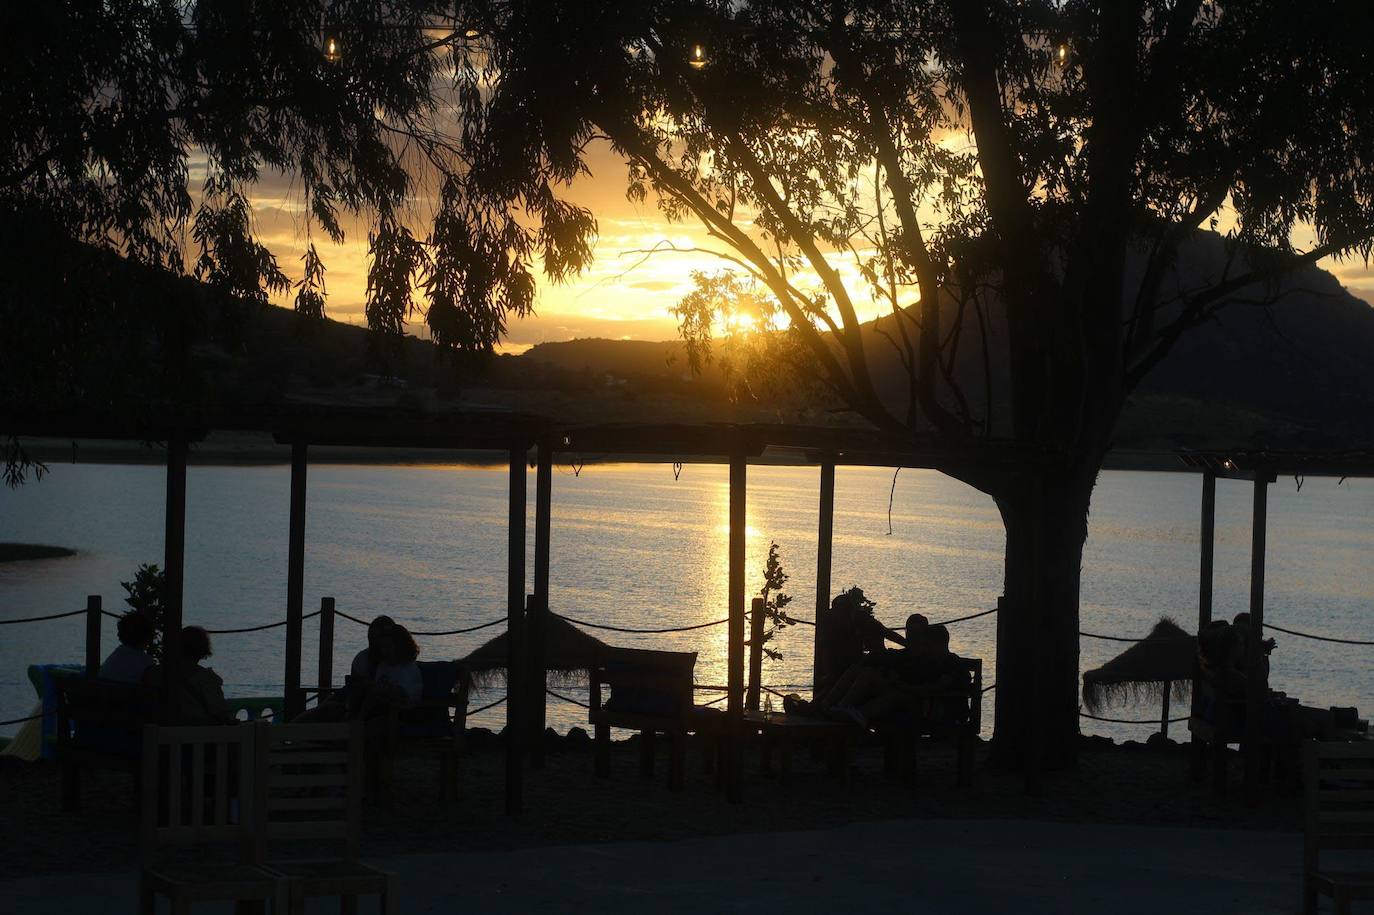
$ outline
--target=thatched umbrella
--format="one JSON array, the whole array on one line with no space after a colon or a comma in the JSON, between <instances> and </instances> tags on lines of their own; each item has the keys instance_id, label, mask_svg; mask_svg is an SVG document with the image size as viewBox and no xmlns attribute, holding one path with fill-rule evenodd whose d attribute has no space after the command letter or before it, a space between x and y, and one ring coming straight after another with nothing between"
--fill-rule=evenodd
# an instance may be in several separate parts
<instances>
[{"instance_id":1,"label":"thatched umbrella","mask_svg":"<svg viewBox=\"0 0 1374 915\"><path fill-rule=\"evenodd\" d=\"M1083 701L1089 712L1096 714L1123 700L1140 701L1152 699L1164 703L1163 718L1168 719L1167 709L1170 698L1182 701L1188 697L1197 664L1197 639L1166 617L1161 619L1147 636L1098 668L1083 674Z\"/></svg>"},{"instance_id":2,"label":"thatched umbrella","mask_svg":"<svg viewBox=\"0 0 1374 915\"><path fill-rule=\"evenodd\" d=\"M602 663L616 649L557 616L549 615L545 623L545 651L546 667L556 682L562 685L575 685L586 682L587 672ZM504 681L508 664L507 634L502 634L485 643L460 661L471 677L475 688L485 688Z\"/></svg>"}]
</instances>

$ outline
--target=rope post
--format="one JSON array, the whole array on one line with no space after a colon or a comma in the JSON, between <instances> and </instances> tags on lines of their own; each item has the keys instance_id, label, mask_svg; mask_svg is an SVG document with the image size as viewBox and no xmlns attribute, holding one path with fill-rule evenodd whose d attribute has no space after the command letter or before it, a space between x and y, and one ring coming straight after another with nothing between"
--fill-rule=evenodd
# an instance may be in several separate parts
<instances>
[{"instance_id":1,"label":"rope post","mask_svg":"<svg viewBox=\"0 0 1374 915\"><path fill-rule=\"evenodd\" d=\"M505 790L504 809L508 816L517 817L523 810L522 728L524 711L525 642L524 638L527 490L524 448L513 447L509 454L508 552L507 663L507 690L505 740Z\"/></svg>"},{"instance_id":2,"label":"rope post","mask_svg":"<svg viewBox=\"0 0 1374 915\"><path fill-rule=\"evenodd\" d=\"M821 462L819 508L815 613L813 618L816 623L813 634L813 701L817 696L817 685L831 673L824 666L826 646L822 643L823 633L822 620L829 607L833 556L833 525L835 482L835 462L832 456L828 456Z\"/></svg>"},{"instance_id":3,"label":"rope post","mask_svg":"<svg viewBox=\"0 0 1374 915\"><path fill-rule=\"evenodd\" d=\"M331 597L322 597L319 618L319 645L318 688L317 701L323 701L333 686L334 625L335 617L335 599Z\"/></svg>"},{"instance_id":4,"label":"rope post","mask_svg":"<svg viewBox=\"0 0 1374 915\"><path fill-rule=\"evenodd\" d=\"M727 678L728 693L726 722L728 735L727 795L732 804L742 801L742 758L744 675L744 622L746 538L746 457L738 453L731 457L729 475L728 615Z\"/></svg>"},{"instance_id":5,"label":"rope post","mask_svg":"<svg viewBox=\"0 0 1374 915\"><path fill-rule=\"evenodd\" d=\"M98 595L88 595L86 609L86 635L85 658L86 674L91 677L95 677L101 664L102 610L102 597Z\"/></svg>"},{"instance_id":6,"label":"rope post","mask_svg":"<svg viewBox=\"0 0 1374 915\"><path fill-rule=\"evenodd\" d=\"M544 768L544 735L547 719L547 655L546 646L549 597L551 525L552 449L548 439L538 442L537 453L533 588L534 592L529 618L530 716L530 761L533 768Z\"/></svg>"},{"instance_id":7,"label":"rope post","mask_svg":"<svg viewBox=\"0 0 1374 915\"><path fill-rule=\"evenodd\" d=\"M289 507L288 568L288 584L285 644L285 718L290 721L304 711L304 694L301 687L302 644L303 584L305 537L307 446L304 441L294 441L292 445Z\"/></svg>"},{"instance_id":8,"label":"rope post","mask_svg":"<svg viewBox=\"0 0 1374 915\"><path fill-rule=\"evenodd\" d=\"M760 704L762 657L765 617L765 602L763 598L757 597L752 600L750 616L749 674L746 704L748 711L759 712Z\"/></svg>"}]
</instances>

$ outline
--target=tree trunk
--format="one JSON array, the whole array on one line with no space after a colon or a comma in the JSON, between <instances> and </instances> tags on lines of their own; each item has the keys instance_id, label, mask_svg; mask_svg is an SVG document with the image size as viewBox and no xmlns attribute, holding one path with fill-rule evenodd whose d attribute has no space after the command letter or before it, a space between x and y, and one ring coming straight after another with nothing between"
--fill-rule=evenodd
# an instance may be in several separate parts
<instances>
[{"instance_id":1,"label":"tree trunk","mask_svg":"<svg viewBox=\"0 0 1374 915\"><path fill-rule=\"evenodd\" d=\"M1095 470L1029 473L994 494L1006 528L1004 596L998 618L993 762L1021 769L1033 763L1044 769L1062 768L1074 763L1078 747L1079 605L1080 572L1090 498L1097 474Z\"/></svg>"}]
</instances>

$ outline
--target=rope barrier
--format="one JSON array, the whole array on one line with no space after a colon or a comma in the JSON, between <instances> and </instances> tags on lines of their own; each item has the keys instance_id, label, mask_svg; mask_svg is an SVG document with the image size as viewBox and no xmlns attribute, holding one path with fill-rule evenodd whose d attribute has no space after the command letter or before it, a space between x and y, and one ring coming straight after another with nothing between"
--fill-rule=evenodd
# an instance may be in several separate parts
<instances>
[{"instance_id":1,"label":"rope barrier","mask_svg":"<svg viewBox=\"0 0 1374 915\"><path fill-rule=\"evenodd\" d=\"M1160 719L1124 719L1104 717L1092 715L1081 710L1077 713L1081 717L1103 722L1127 724L1143 724L1157 725L1161 723ZM1187 715L1182 717L1168 719L1168 723L1179 723L1188 721Z\"/></svg>"},{"instance_id":2,"label":"rope barrier","mask_svg":"<svg viewBox=\"0 0 1374 915\"><path fill-rule=\"evenodd\" d=\"M688 626L663 628L631 628L592 623L566 616L562 614L552 613L552 615L576 625L588 628L632 634L660 634L698 630L728 623L728 617L720 620Z\"/></svg>"},{"instance_id":3,"label":"rope barrier","mask_svg":"<svg viewBox=\"0 0 1374 915\"><path fill-rule=\"evenodd\" d=\"M8 619L0 620L0 625L5 625L45 621L66 618L84 614L87 612L84 608L79 610L43 616L13 619Z\"/></svg>"},{"instance_id":4,"label":"rope barrier","mask_svg":"<svg viewBox=\"0 0 1374 915\"><path fill-rule=\"evenodd\" d=\"M728 696L723 695L707 702L701 704L702 707L711 706L726 700Z\"/></svg>"},{"instance_id":5,"label":"rope barrier","mask_svg":"<svg viewBox=\"0 0 1374 915\"><path fill-rule=\"evenodd\" d=\"M546 694L563 701L580 707L586 709L590 709L590 705L546 688L545 690Z\"/></svg>"},{"instance_id":6,"label":"rope barrier","mask_svg":"<svg viewBox=\"0 0 1374 915\"><path fill-rule=\"evenodd\" d=\"M469 716L485 711L489 710L505 702L507 697L502 697L486 705L473 709L468 710L466 714Z\"/></svg>"},{"instance_id":7,"label":"rope barrier","mask_svg":"<svg viewBox=\"0 0 1374 915\"><path fill-rule=\"evenodd\" d=\"M1320 641L1343 644L1368 646L1374 645L1374 641L1365 641L1336 638L1305 633L1270 624L1264 623L1264 628L1275 630L1290 635Z\"/></svg>"},{"instance_id":8,"label":"rope barrier","mask_svg":"<svg viewBox=\"0 0 1374 915\"><path fill-rule=\"evenodd\" d=\"M288 620L282 620L276 622L250 627L227 629L205 629L206 634L236 634L262 631L287 625ZM301 616L302 621L320 615L320 610Z\"/></svg>"},{"instance_id":9,"label":"rope barrier","mask_svg":"<svg viewBox=\"0 0 1374 915\"><path fill-rule=\"evenodd\" d=\"M40 714L3 721L0 721L0 726L5 726L23 723L30 721L41 719L44 715L40 713Z\"/></svg>"},{"instance_id":10,"label":"rope barrier","mask_svg":"<svg viewBox=\"0 0 1374 915\"><path fill-rule=\"evenodd\" d=\"M986 693L996 688L997 684L995 682L987 686L982 689L980 693Z\"/></svg>"},{"instance_id":11,"label":"rope barrier","mask_svg":"<svg viewBox=\"0 0 1374 915\"><path fill-rule=\"evenodd\" d=\"M995 608L944 621L937 623L933 623L930 625L943 625L947 626L966 621L997 613L999 609Z\"/></svg>"},{"instance_id":12,"label":"rope barrier","mask_svg":"<svg viewBox=\"0 0 1374 915\"><path fill-rule=\"evenodd\" d=\"M412 636L426 637L445 636L469 633L492 627L507 621L507 617L500 617L488 622L469 627L440 631L426 631L408 630ZM369 626L370 622L336 610L335 615L364 626Z\"/></svg>"}]
</instances>

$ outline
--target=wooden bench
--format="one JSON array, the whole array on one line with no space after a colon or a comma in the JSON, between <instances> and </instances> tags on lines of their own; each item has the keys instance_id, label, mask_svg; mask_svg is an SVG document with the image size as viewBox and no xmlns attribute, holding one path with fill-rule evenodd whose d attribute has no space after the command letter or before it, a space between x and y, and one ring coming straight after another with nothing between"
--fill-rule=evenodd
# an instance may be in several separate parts
<instances>
[{"instance_id":1,"label":"wooden bench","mask_svg":"<svg viewBox=\"0 0 1374 915\"><path fill-rule=\"evenodd\" d=\"M914 783L916 776L916 745L922 739L945 740L952 742L957 753L957 785L968 788L974 781L976 748L981 730L981 719L983 684L982 659L958 657L959 668L968 676L967 685L931 695L928 699L949 704L957 710L945 721L915 719L875 723L874 730L884 740L886 772L890 775L900 775Z\"/></svg>"},{"instance_id":2,"label":"wooden bench","mask_svg":"<svg viewBox=\"0 0 1374 915\"><path fill-rule=\"evenodd\" d=\"M1305 915L1316 915L1319 895L1331 896L1337 915L1348 915L1352 900L1374 898L1374 869L1337 871L1324 869L1321 864L1322 851L1348 849L1374 850L1374 741L1348 742L1307 741L1304 747L1304 791L1303 908Z\"/></svg>"},{"instance_id":3,"label":"wooden bench","mask_svg":"<svg viewBox=\"0 0 1374 915\"><path fill-rule=\"evenodd\" d=\"M642 775L653 776L656 738L660 733L668 736L670 743L669 787L676 791L684 784L687 737L692 733L718 737L724 717L717 709L694 706L694 669L697 656L695 652L654 651L634 649L616 649L606 661L590 670L590 706L588 719L595 732L595 772L600 777L610 776L610 728L615 727L638 731L640 735L640 767ZM603 701L602 688L610 689L609 697Z\"/></svg>"}]
</instances>

